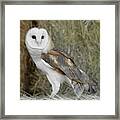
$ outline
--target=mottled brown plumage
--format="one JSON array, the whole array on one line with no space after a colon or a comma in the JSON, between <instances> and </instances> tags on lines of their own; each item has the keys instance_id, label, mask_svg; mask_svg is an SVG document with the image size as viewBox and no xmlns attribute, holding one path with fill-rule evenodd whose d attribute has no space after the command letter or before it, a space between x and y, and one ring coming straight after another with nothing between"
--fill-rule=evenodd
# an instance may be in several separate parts
<instances>
[{"instance_id":1,"label":"mottled brown plumage","mask_svg":"<svg viewBox=\"0 0 120 120\"><path fill-rule=\"evenodd\" d=\"M72 59L64 53L59 50L51 50L47 53L43 53L41 57L41 58L51 66L58 72L62 74L67 76L67 77L73 81L74 81L81 84L84 83L92 83L92 81L90 81L88 77L82 70L78 69L78 68Z\"/></svg>"}]
</instances>

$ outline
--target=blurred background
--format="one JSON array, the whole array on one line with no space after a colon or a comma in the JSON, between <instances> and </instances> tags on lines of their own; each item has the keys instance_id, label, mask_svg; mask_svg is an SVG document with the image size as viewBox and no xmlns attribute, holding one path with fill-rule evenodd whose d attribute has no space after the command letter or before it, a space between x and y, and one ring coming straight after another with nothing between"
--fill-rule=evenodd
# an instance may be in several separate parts
<instances>
[{"instance_id":1,"label":"blurred background","mask_svg":"<svg viewBox=\"0 0 120 120\"><path fill-rule=\"evenodd\" d=\"M25 37L28 30L33 27L44 28L47 30L49 35L54 43L55 47L55 48L59 49L63 51L70 56L75 62L77 66L81 69L88 75L90 80L92 80L96 83L97 87L97 92L93 95L85 95L83 94L80 99L99 99L100 97L100 21L98 20L21 20L20 23L20 95L21 99L49 99L49 97L48 97L51 93L51 86L45 75L43 75L41 71L38 70L30 57L30 56L25 45ZM68 99L77 99L74 97L76 97L71 87L71 86L66 83L64 83L63 85L62 83L60 90L58 94L63 98Z\"/></svg>"}]
</instances>

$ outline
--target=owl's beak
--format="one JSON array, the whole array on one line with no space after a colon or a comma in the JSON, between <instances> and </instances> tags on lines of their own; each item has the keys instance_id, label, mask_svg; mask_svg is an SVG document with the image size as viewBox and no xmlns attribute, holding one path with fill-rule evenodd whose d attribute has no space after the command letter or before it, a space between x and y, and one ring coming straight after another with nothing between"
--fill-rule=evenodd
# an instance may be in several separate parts
<instances>
[{"instance_id":1,"label":"owl's beak","mask_svg":"<svg viewBox=\"0 0 120 120\"><path fill-rule=\"evenodd\" d=\"M38 46L40 46L42 41L43 40L39 41L36 39L36 42Z\"/></svg>"},{"instance_id":2,"label":"owl's beak","mask_svg":"<svg viewBox=\"0 0 120 120\"><path fill-rule=\"evenodd\" d=\"M39 44L37 40L36 38L35 41L37 44L38 46Z\"/></svg>"}]
</instances>

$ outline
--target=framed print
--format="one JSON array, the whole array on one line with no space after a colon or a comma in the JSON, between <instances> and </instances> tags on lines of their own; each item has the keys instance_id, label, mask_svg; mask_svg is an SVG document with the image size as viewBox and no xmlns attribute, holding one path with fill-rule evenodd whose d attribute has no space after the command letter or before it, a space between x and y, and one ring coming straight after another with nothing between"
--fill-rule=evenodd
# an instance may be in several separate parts
<instances>
[{"instance_id":1,"label":"framed print","mask_svg":"<svg viewBox=\"0 0 120 120\"><path fill-rule=\"evenodd\" d=\"M119 8L120 6L118 0L114 1L13 1L2 1L1 4L2 11L1 12L1 82L1 118L6 119L119 119Z\"/></svg>"}]
</instances>

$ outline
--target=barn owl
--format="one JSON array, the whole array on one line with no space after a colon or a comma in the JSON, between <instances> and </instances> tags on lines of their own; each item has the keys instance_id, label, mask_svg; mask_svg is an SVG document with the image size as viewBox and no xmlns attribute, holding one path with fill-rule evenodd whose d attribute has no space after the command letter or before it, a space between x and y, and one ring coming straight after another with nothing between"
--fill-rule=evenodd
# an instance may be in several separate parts
<instances>
[{"instance_id":1,"label":"barn owl","mask_svg":"<svg viewBox=\"0 0 120 120\"><path fill-rule=\"evenodd\" d=\"M59 91L61 83L62 83L65 81L69 83L72 87L77 97L79 98L84 91L91 91L91 89L94 93L95 89L93 82L89 80L89 77L80 69L78 69L78 68L73 60L68 56L64 53L59 50L55 50L54 45L46 29L34 27L34 28L29 29L26 35L25 43L28 51L31 57L37 68L43 72L47 77L48 80L52 87L52 92L50 96L53 98L56 96Z\"/></svg>"}]
</instances>

